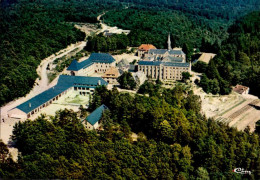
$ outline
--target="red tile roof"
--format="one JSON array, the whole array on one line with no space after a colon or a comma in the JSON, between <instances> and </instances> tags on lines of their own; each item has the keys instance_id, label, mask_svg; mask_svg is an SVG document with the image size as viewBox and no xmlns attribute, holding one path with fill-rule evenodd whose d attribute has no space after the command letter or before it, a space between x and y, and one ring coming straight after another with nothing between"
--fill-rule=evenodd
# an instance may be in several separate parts
<instances>
[{"instance_id":1,"label":"red tile roof","mask_svg":"<svg viewBox=\"0 0 260 180\"><path fill-rule=\"evenodd\" d=\"M148 50L152 49L156 49L156 47L151 44L141 44L143 45L139 46L138 50L148 51Z\"/></svg>"}]
</instances>

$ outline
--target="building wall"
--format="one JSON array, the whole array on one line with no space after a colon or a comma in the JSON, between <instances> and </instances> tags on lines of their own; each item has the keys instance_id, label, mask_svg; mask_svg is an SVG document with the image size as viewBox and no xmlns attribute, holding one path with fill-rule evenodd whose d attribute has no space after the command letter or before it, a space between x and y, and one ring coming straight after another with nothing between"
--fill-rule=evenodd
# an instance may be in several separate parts
<instances>
[{"instance_id":1,"label":"building wall","mask_svg":"<svg viewBox=\"0 0 260 180\"><path fill-rule=\"evenodd\" d=\"M138 50L138 57L144 57L142 56L148 52L143 50L142 50Z\"/></svg>"},{"instance_id":2,"label":"building wall","mask_svg":"<svg viewBox=\"0 0 260 180\"><path fill-rule=\"evenodd\" d=\"M95 69L94 64L86 68L81 69L79 73L80 76L91 76L95 71Z\"/></svg>"},{"instance_id":3,"label":"building wall","mask_svg":"<svg viewBox=\"0 0 260 180\"><path fill-rule=\"evenodd\" d=\"M117 85L119 84L116 77L104 77L103 79L110 84Z\"/></svg>"},{"instance_id":4,"label":"building wall","mask_svg":"<svg viewBox=\"0 0 260 180\"><path fill-rule=\"evenodd\" d=\"M88 121L86 127L89 131L90 130L98 129L100 126L99 122L98 122L93 125L91 125Z\"/></svg>"},{"instance_id":5,"label":"building wall","mask_svg":"<svg viewBox=\"0 0 260 180\"><path fill-rule=\"evenodd\" d=\"M78 71L72 71L67 70L67 74L70 75L72 75L72 72L76 75L74 76L90 76L96 72L97 73L104 73L109 69L112 67L115 67L115 62L111 63L94 63L86 68L83 68Z\"/></svg>"},{"instance_id":6,"label":"building wall","mask_svg":"<svg viewBox=\"0 0 260 180\"><path fill-rule=\"evenodd\" d=\"M181 80L182 78L182 72L190 72L190 67L183 67L167 66L159 65L161 66L145 65L138 65L138 71L144 72L147 77L151 77L153 79L157 79L159 76L159 79L166 80Z\"/></svg>"},{"instance_id":7,"label":"building wall","mask_svg":"<svg viewBox=\"0 0 260 180\"><path fill-rule=\"evenodd\" d=\"M83 87L74 87L74 91L78 91L80 95L86 95L84 96L91 94L93 94L95 90L95 87L89 87L91 88Z\"/></svg>"},{"instance_id":8,"label":"building wall","mask_svg":"<svg viewBox=\"0 0 260 180\"><path fill-rule=\"evenodd\" d=\"M94 63L94 66L95 72L100 73L104 73L109 69L112 67L115 67L115 62L111 63Z\"/></svg>"},{"instance_id":9,"label":"building wall","mask_svg":"<svg viewBox=\"0 0 260 180\"><path fill-rule=\"evenodd\" d=\"M27 118L27 114L19 109L18 108L14 108L16 109L13 109L9 111L8 112L8 117L20 119L26 119Z\"/></svg>"}]
</instances>

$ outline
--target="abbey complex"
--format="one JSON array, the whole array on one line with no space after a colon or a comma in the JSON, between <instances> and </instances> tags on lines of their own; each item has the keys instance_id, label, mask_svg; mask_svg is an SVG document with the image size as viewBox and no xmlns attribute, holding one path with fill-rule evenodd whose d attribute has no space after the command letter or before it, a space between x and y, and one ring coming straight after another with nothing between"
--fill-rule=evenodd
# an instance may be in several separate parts
<instances>
[{"instance_id":1,"label":"abbey complex","mask_svg":"<svg viewBox=\"0 0 260 180\"><path fill-rule=\"evenodd\" d=\"M77 91L79 95L83 95L85 96L93 93L95 88L100 85L109 85L107 84L118 85L116 79L119 75L118 67L116 65L116 61L110 54L104 53L92 53L89 58L81 62L74 60L67 69L67 75L60 75L57 85L47 90L12 109L8 113L9 117L12 117L20 119L26 119L39 112L41 109L46 107L51 104L69 91ZM134 77L139 77L139 81L144 82L145 78L142 77L145 76L150 79L171 80L182 80L182 72L191 72L191 64L186 62L186 54L179 48L171 48L170 34L168 37L168 49L156 49L156 47L150 44L143 44L139 47L137 52L138 56L141 56L141 59L133 69L132 73ZM130 69L125 69L125 71L130 71ZM103 75L101 77L97 74Z\"/></svg>"}]
</instances>

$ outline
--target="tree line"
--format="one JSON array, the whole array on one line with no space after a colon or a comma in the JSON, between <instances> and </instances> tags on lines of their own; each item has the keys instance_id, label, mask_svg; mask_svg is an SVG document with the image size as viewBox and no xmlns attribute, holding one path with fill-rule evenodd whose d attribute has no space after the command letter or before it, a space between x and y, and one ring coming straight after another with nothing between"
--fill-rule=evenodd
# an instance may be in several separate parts
<instances>
[{"instance_id":1,"label":"tree line","mask_svg":"<svg viewBox=\"0 0 260 180\"><path fill-rule=\"evenodd\" d=\"M104 18L104 22L109 25L131 30L129 35L129 40L130 46L138 47L141 44L152 44L161 49L167 47L167 43L168 33L172 34L171 35L172 47L182 47L186 46L188 50L189 49L193 51L193 48L200 48L202 43L202 39L204 38L206 42L212 44L223 41L227 35L227 23L222 21L214 20L209 20L199 16L191 17L189 15L179 11L167 10L150 10L135 8L130 8L122 10L116 10L107 12L102 18Z\"/></svg>"},{"instance_id":2,"label":"tree line","mask_svg":"<svg viewBox=\"0 0 260 180\"><path fill-rule=\"evenodd\" d=\"M123 33L121 34L113 34L110 36L104 36L103 32L102 34L101 32L100 34L92 36L89 36L87 40L88 42L85 48L87 51L94 52L109 52L119 50L125 50L129 44L128 36Z\"/></svg>"}]
</instances>

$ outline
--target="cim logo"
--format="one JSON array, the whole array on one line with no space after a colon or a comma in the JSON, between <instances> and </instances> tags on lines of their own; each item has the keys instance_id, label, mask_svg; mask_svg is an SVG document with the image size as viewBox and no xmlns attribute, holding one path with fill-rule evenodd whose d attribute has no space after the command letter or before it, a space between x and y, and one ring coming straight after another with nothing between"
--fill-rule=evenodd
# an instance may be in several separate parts
<instances>
[{"instance_id":1,"label":"cim logo","mask_svg":"<svg viewBox=\"0 0 260 180\"><path fill-rule=\"evenodd\" d=\"M251 175L251 171L244 170L244 168L236 168L232 171L235 173L242 174L247 174Z\"/></svg>"}]
</instances>

